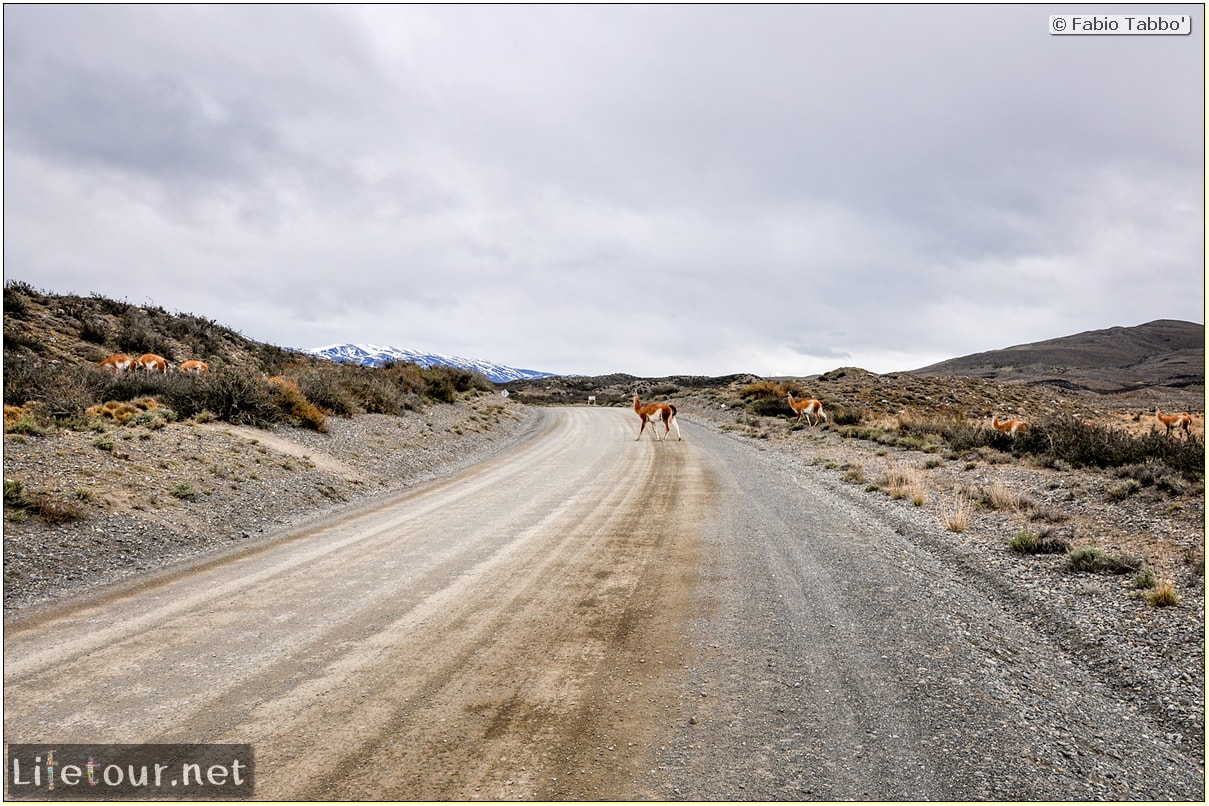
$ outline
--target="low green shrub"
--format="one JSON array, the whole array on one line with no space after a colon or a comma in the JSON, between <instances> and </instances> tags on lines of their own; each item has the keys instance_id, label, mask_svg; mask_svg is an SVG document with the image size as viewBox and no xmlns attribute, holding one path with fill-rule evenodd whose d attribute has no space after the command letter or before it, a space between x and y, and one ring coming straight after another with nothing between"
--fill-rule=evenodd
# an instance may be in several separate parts
<instances>
[{"instance_id":1,"label":"low green shrub","mask_svg":"<svg viewBox=\"0 0 1209 806\"><path fill-rule=\"evenodd\" d=\"M63 524L85 519L84 513L75 501L57 499L45 494L28 491L20 480L4 479L4 504L12 508L23 516L27 513L37 517L46 523L53 525Z\"/></svg>"},{"instance_id":2,"label":"low green shrub","mask_svg":"<svg viewBox=\"0 0 1209 806\"><path fill-rule=\"evenodd\" d=\"M1060 554L1068 552L1069 546L1066 540L1056 535L1047 529L1040 532L1022 531L1015 536L1009 543L1009 549L1015 553L1026 554Z\"/></svg>"},{"instance_id":3,"label":"low green shrub","mask_svg":"<svg viewBox=\"0 0 1209 806\"><path fill-rule=\"evenodd\" d=\"M1067 563L1067 569L1073 572L1109 574L1117 574L1136 573L1143 567L1143 560L1114 554L1093 546L1083 546L1074 549L1070 552Z\"/></svg>"}]
</instances>

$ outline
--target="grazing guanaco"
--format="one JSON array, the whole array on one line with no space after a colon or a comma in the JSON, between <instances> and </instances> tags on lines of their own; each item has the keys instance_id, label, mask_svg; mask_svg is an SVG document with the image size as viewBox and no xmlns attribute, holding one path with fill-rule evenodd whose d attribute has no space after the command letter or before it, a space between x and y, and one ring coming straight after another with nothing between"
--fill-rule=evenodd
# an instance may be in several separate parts
<instances>
[{"instance_id":1,"label":"grazing guanaco","mask_svg":"<svg viewBox=\"0 0 1209 806\"><path fill-rule=\"evenodd\" d=\"M1186 437L1191 436L1191 430L1192 419L1190 414L1186 412L1177 414L1163 414L1160 409L1156 408L1156 417L1166 428L1166 435L1170 435L1173 429L1178 427L1184 431Z\"/></svg>"},{"instance_id":2,"label":"grazing guanaco","mask_svg":"<svg viewBox=\"0 0 1209 806\"><path fill-rule=\"evenodd\" d=\"M207 373L209 369L208 363L198 360L188 360L181 363L179 367L179 371L189 373L193 373L199 375Z\"/></svg>"},{"instance_id":3,"label":"grazing guanaco","mask_svg":"<svg viewBox=\"0 0 1209 806\"><path fill-rule=\"evenodd\" d=\"M163 357L155 354L147 353L140 356L137 360L138 364L145 372L158 372L162 374L167 372L168 368L168 361Z\"/></svg>"},{"instance_id":4,"label":"grazing guanaco","mask_svg":"<svg viewBox=\"0 0 1209 806\"><path fill-rule=\"evenodd\" d=\"M662 421L665 427L665 432L663 436L658 435L657 426L653 424L652 431L656 438L661 441L670 433L671 426L674 426L677 432L678 440L683 441L676 417L677 411L675 405L668 403L656 403L642 404L638 395L635 391L633 407L640 418L642 424L636 441L639 440L648 423Z\"/></svg>"},{"instance_id":5,"label":"grazing guanaco","mask_svg":"<svg viewBox=\"0 0 1209 806\"><path fill-rule=\"evenodd\" d=\"M1028 428L1028 424L1021 420L1012 419L1001 421L998 419L997 415L993 415L991 424L994 429L1014 436L1019 432Z\"/></svg>"},{"instance_id":6,"label":"grazing guanaco","mask_svg":"<svg viewBox=\"0 0 1209 806\"><path fill-rule=\"evenodd\" d=\"M827 418L823 410L821 401L816 399L795 400L792 393L788 393L788 402L793 411L798 415L797 419L798 423L804 415L812 427L818 422ZM811 419L812 415L816 418L812 423Z\"/></svg>"},{"instance_id":7,"label":"grazing guanaco","mask_svg":"<svg viewBox=\"0 0 1209 806\"><path fill-rule=\"evenodd\" d=\"M119 373L129 371L135 369L138 364L137 360L128 355L121 353L117 353L109 356L96 364L98 368L109 370Z\"/></svg>"}]
</instances>

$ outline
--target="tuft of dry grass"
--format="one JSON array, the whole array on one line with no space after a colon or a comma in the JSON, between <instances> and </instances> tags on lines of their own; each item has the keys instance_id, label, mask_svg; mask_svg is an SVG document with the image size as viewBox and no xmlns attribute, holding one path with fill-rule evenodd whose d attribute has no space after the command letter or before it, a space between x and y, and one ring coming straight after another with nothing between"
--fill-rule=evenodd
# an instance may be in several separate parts
<instances>
[{"instance_id":1,"label":"tuft of dry grass","mask_svg":"<svg viewBox=\"0 0 1209 806\"><path fill-rule=\"evenodd\" d=\"M886 470L886 485L891 498L895 500L909 500L916 506L922 506L926 499L920 475L916 469L901 465L894 465Z\"/></svg>"},{"instance_id":2,"label":"tuft of dry grass","mask_svg":"<svg viewBox=\"0 0 1209 806\"><path fill-rule=\"evenodd\" d=\"M1180 599L1174 588L1174 584L1169 580L1164 580L1153 589L1143 595L1151 605L1158 607L1175 606L1179 604Z\"/></svg>"},{"instance_id":3,"label":"tuft of dry grass","mask_svg":"<svg viewBox=\"0 0 1209 806\"><path fill-rule=\"evenodd\" d=\"M972 506L967 498L957 494L951 507L947 508L941 513L940 522L945 529L956 533L963 533L969 525Z\"/></svg>"},{"instance_id":4,"label":"tuft of dry grass","mask_svg":"<svg viewBox=\"0 0 1209 806\"><path fill-rule=\"evenodd\" d=\"M1001 510L1018 511L1026 508L1026 500L1020 495L1008 489L1002 480L997 480L994 485L984 492L983 499L986 505L994 510Z\"/></svg>"}]
</instances>

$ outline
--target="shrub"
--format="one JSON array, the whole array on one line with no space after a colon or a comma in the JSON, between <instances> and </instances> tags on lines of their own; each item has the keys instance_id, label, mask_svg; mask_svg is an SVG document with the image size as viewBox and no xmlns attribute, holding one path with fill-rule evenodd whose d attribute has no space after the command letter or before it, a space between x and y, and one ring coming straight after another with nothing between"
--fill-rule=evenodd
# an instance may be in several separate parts
<instances>
[{"instance_id":1,"label":"shrub","mask_svg":"<svg viewBox=\"0 0 1209 806\"><path fill-rule=\"evenodd\" d=\"M79 337L83 341L99 345L105 344L109 337L109 328L103 321L89 317L84 319L79 330Z\"/></svg>"},{"instance_id":2,"label":"shrub","mask_svg":"<svg viewBox=\"0 0 1209 806\"><path fill-rule=\"evenodd\" d=\"M39 408L35 403L25 406L4 406L4 432L34 436L43 436L53 431L53 424L45 417L39 413Z\"/></svg>"},{"instance_id":3,"label":"shrub","mask_svg":"<svg viewBox=\"0 0 1209 806\"><path fill-rule=\"evenodd\" d=\"M349 389L350 381L356 382L356 370L364 368L332 363L326 366L318 365L298 374L298 388L305 398L328 412L341 416L350 416L358 412L359 408Z\"/></svg>"},{"instance_id":4,"label":"shrub","mask_svg":"<svg viewBox=\"0 0 1209 806\"><path fill-rule=\"evenodd\" d=\"M28 505L29 501L26 495L23 482L17 479L5 478L3 482L3 499L5 504L11 506L18 508L22 508Z\"/></svg>"},{"instance_id":5,"label":"shrub","mask_svg":"<svg viewBox=\"0 0 1209 806\"><path fill-rule=\"evenodd\" d=\"M16 281L10 281L4 285L3 296L3 308L5 316L20 319L24 319L30 311L30 297L40 295L27 283Z\"/></svg>"},{"instance_id":6,"label":"shrub","mask_svg":"<svg viewBox=\"0 0 1209 806\"><path fill-rule=\"evenodd\" d=\"M1133 586L1138 589L1147 590L1155 588L1158 583L1157 577L1152 569L1148 566L1144 565L1135 575L1133 581Z\"/></svg>"},{"instance_id":7,"label":"shrub","mask_svg":"<svg viewBox=\"0 0 1209 806\"><path fill-rule=\"evenodd\" d=\"M1093 546L1083 546L1075 549L1070 552L1067 563L1068 570L1075 572L1111 574L1137 573L1141 568L1144 562L1139 558L1132 558L1110 553Z\"/></svg>"},{"instance_id":8,"label":"shrub","mask_svg":"<svg viewBox=\"0 0 1209 806\"><path fill-rule=\"evenodd\" d=\"M170 494L178 499L190 501L196 500L200 493L194 486L187 482L181 482L173 487L170 491Z\"/></svg>"},{"instance_id":9,"label":"shrub","mask_svg":"<svg viewBox=\"0 0 1209 806\"><path fill-rule=\"evenodd\" d=\"M37 516L46 523L53 525L69 523L85 519L84 513L77 504L71 501L65 501L39 496L35 507Z\"/></svg>"},{"instance_id":10,"label":"shrub","mask_svg":"<svg viewBox=\"0 0 1209 806\"><path fill-rule=\"evenodd\" d=\"M29 357L20 357L5 350L4 357L4 404L21 406L31 401L37 401L41 416L51 421L62 420L81 415L86 407L112 396L105 395L110 379L90 366L65 367L51 362Z\"/></svg>"},{"instance_id":11,"label":"shrub","mask_svg":"<svg viewBox=\"0 0 1209 806\"><path fill-rule=\"evenodd\" d=\"M824 407L827 414L829 423L834 426L849 426L858 425L863 422L865 416L865 412L859 409L849 408L843 405L829 405L825 403Z\"/></svg>"},{"instance_id":12,"label":"shrub","mask_svg":"<svg viewBox=\"0 0 1209 806\"><path fill-rule=\"evenodd\" d=\"M1102 468L1132 467L1137 465L1164 466L1191 478L1203 477L1205 460L1203 439L1194 436L1190 439L1170 439L1153 430L1147 435L1135 436L1125 431L1087 422L1065 415L1033 423L1028 430L1012 436L987 427L984 423L968 421L959 413L924 416L907 414L899 418L898 432L924 441L929 435L944 440L956 454L992 450L1016 456L1034 456L1050 467L1061 468L1095 467ZM899 441L906 446L922 443Z\"/></svg>"},{"instance_id":13,"label":"shrub","mask_svg":"<svg viewBox=\"0 0 1209 806\"><path fill-rule=\"evenodd\" d=\"M274 390L277 404L290 424L308 427L320 433L326 433L328 429L325 413L305 398L295 382L281 376L274 376L267 381Z\"/></svg>"},{"instance_id":14,"label":"shrub","mask_svg":"<svg viewBox=\"0 0 1209 806\"><path fill-rule=\"evenodd\" d=\"M261 374L255 371L230 370L192 379L194 394L187 396L185 400L171 399L171 406L186 418L207 410L220 420L237 424L263 426L282 421L283 415L276 402L272 388Z\"/></svg>"},{"instance_id":15,"label":"shrub","mask_svg":"<svg viewBox=\"0 0 1209 806\"><path fill-rule=\"evenodd\" d=\"M4 503L20 512L33 514L48 524L55 525L82 520L86 517L77 504L71 501L61 501L42 494L27 491L21 481L12 479L4 479Z\"/></svg>"},{"instance_id":16,"label":"shrub","mask_svg":"<svg viewBox=\"0 0 1209 806\"><path fill-rule=\"evenodd\" d=\"M1052 534L1048 529L1041 532L1022 531L1009 542L1009 549L1015 553L1026 554L1051 554L1066 553L1069 547L1065 540Z\"/></svg>"},{"instance_id":17,"label":"shrub","mask_svg":"<svg viewBox=\"0 0 1209 806\"><path fill-rule=\"evenodd\" d=\"M1190 477L1202 477L1204 472L1204 441L1197 437L1186 439L1168 439L1154 430L1145 435L1135 436L1125 431L1065 416L1037 424L1016 438L1016 451L1039 456L1050 462L1064 462L1073 467L1117 468L1148 463L1160 463Z\"/></svg>"},{"instance_id":18,"label":"shrub","mask_svg":"<svg viewBox=\"0 0 1209 806\"><path fill-rule=\"evenodd\" d=\"M1107 494L1110 501L1121 501L1138 492L1142 489L1142 483L1135 479L1127 479L1121 483L1108 487Z\"/></svg>"},{"instance_id":19,"label":"shrub","mask_svg":"<svg viewBox=\"0 0 1209 806\"><path fill-rule=\"evenodd\" d=\"M154 325L146 311L132 307L119 316L119 329L115 339L119 350L136 356L145 353L152 353L169 357L172 352L172 341Z\"/></svg>"}]
</instances>

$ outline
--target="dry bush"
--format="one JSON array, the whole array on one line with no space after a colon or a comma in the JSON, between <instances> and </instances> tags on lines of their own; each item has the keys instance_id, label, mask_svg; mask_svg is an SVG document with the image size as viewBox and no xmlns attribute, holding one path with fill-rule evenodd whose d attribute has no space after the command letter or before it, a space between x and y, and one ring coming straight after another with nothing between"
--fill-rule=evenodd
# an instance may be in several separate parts
<instances>
[{"instance_id":1,"label":"dry bush","mask_svg":"<svg viewBox=\"0 0 1209 806\"><path fill-rule=\"evenodd\" d=\"M85 410L85 415L92 418L111 419L117 423L124 424L146 413L162 412L164 409L155 398L145 397L128 402L116 401L108 401L103 404L92 406Z\"/></svg>"},{"instance_id":2,"label":"dry bush","mask_svg":"<svg viewBox=\"0 0 1209 806\"><path fill-rule=\"evenodd\" d=\"M291 424L310 428L320 433L326 433L328 429L325 413L308 400L302 393L295 381L281 376L275 376L268 379L268 383L275 391L278 406Z\"/></svg>"}]
</instances>

